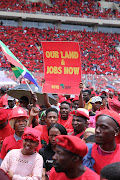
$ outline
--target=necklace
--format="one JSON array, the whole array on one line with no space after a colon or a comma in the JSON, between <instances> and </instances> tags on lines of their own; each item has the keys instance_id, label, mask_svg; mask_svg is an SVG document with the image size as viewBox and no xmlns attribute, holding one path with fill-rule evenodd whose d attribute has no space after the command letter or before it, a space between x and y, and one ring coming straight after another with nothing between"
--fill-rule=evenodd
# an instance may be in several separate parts
<instances>
[{"instance_id":1,"label":"necklace","mask_svg":"<svg viewBox=\"0 0 120 180\"><path fill-rule=\"evenodd\" d=\"M101 148L99 144L99 148L102 149L100 150L106 153L110 153L114 152L114 150L112 151L106 151Z\"/></svg>"}]
</instances>

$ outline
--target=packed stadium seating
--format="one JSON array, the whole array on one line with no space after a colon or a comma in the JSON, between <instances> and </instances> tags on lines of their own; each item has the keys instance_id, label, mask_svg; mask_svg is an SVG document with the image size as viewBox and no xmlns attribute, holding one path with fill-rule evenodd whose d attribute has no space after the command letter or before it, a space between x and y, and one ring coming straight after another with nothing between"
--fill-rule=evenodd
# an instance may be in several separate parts
<instances>
[{"instance_id":1,"label":"packed stadium seating","mask_svg":"<svg viewBox=\"0 0 120 180\"><path fill-rule=\"evenodd\" d=\"M81 0L51 0L52 5L51 7L45 4L40 3L42 2L35 3L31 3L27 4L25 2L27 1L23 0L3 0L5 1L0 0L0 9L3 10L12 11L23 12L40 13L38 12L44 13L48 13L60 15L69 16L75 16L91 18L108 19L120 19L120 12L117 10L113 11L112 9L106 9L108 8L101 9L100 3L96 0L87 0L89 1ZM119 0L114 1L117 2L115 1L119 2Z\"/></svg>"},{"instance_id":2,"label":"packed stadium seating","mask_svg":"<svg viewBox=\"0 0 120 180\"><path fill-rule=\"evenodd\" d=\"M120 34L114 34L98 32L91 32L81 31L77 31L54 29L49 28L47 29L28 28L28 27L24 28L20 27L0 26L1 31L0 32L0 38L23 64L31 71L38 72L40 73L43 72L43 54L41 45L41 41L78 41L80 44L81 53L82 67L82 73L85 74L106 74L110 75L111 74L115 75L116 73L120 76L119 68L120 70L120 54L116 49L115 47L119 45L120 39ZM10 68L9 63L6 63L5 58L0 53L0 57L1 67L8 68L6 69Z\"/></svg>"}]
</instances>

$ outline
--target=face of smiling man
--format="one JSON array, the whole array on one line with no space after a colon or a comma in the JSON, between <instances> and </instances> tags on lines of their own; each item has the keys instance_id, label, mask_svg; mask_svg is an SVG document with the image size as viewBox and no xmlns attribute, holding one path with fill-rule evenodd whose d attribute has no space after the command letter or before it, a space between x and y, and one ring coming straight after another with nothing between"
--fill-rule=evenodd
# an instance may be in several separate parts
<instances>
[{"instance_id":1,"label":"face of smiling man","mask_svg":"<svg viewBox=\"0 0 120 180\"><path fill-rule=\"evenodd\" d=\"M60 110L61 119L66 120L67 120L70 112L70 106L68 104L64 103L62 105L61 103Z\"/></svg>"}]
</instances>

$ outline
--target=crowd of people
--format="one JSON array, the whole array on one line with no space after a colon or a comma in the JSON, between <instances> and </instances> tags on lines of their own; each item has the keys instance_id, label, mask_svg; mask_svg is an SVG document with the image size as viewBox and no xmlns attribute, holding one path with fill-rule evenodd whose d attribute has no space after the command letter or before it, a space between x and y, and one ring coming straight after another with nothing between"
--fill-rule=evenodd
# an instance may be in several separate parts
<instances>
[{"instance_id":1,"label":"crowd of people","mask_svg":"<svg viewBox=\"0 0 120 180\"><path fill-rule=\"evenodd\" d=\"M118 180L120 177L120 170L116 167L120 166L120 156L119 158L120 148L120 92L109 88L108 91L103 91L99 92L94 90L93 87L89 87L83 88L83 83L81 82L79 86L80 90L79 96L57 94L53 94L55 98L54 104L50 104L47 92L43 94L44 104L40 104L35 94L31 94L30 100L27 96L20 97L18 101L13 97L8 96L5 87L0 87L0 165L1 163L0 171L0 175L4 176L8 179L15 180L63 180L61 179L68 180L72 179L79 180L98 180L102 179L111 180Z\"/></svg>"},{"instance_id":2,"label":"crowd of people","mask_svg":"<svg viewBox=\"0 0 120 180\"><path fill-rule=\"evenodd\" d=\"M108 81L112 82L114 78L113 75L119 76L120 60L120 55L116 48L119 44L120 40L120 34L114 33L92 32L57 29L48 27L47 29L29 28L6 26L1 22L0 30L0 38L20 61L26 66L28 70L33 72L38 82L38 84L42 86L40 74L44 71L43 67L44 63L41 41L74 41L79 42L80 46L82 70L82 81L79 86L80 90L80 95L71 95L53 94L54 98L54 104L51 104L47 93L43 93L44 105L39 102L36 95L31 93L31 97L23 96L17 99L13 97L8 96L6 87L0 87L0 177L3 180L101 180L119 180L120 178L120 119L120 93L119 85L114 83L114 89L106 86ZM96 0L81 0L51 0L51 5L43 4L40 2L28 2L25 0L6 0L0 1L0 10L33 13L47 13L68 16L105 19L120 19L120 11L106 8L101 9L101 4ZM10 69L10 65L1 50L0 55L0 70L8 70L8 77L12 76ZM94 74L96 89L92 87L91 79L93 76L88 77L88 82L85 88L86 74ZM108 2L114 2L119 4L119 0L105 0ZM101 75L105 75L106 79Z\"/></svg>"},{"instance_id":3,"label":"crowd of people","mask_svg":"<svg viewBox=\"0 0 120 180\"><path fill-rule=\"evenodd\" d=\"M80 43L81 58L82 66L82 74L96 74L101 75L99 74L112 75L120 75L119 69L120 67L120 55L116 48L119 44L120 40L120 34L114 33L115 34L109 33L96 32L76 31L69 30L53 29L50 28L46 29L28 28L4 26L0 26L1 30L0 33L0 37L2 40L8 47L12 52L30 71L33 71L39 73L43 73L43 61L44 63L43 57L43 53L41 43L41 41L76 41ZM10 66L1 52L0 57L1 69L10 69Z\"/></svg>"},{"instance_id":4,"label":"crowd of people","mask_svg":"<svg viewBox=\"0 0 120 180\"><path fill-rule=\"evenodd\" d=\"M118 9L114 10L110 8L103 8L102 10L100 2L97 0L91 0L93 1L87 0L89 1L83 0L56 0L50 0L51 4L47 5L47 4L40 2L42 1L35 3L37 2L30 2L28 3L24 0L14 0L12 1L6 0L4 1L0 1L0 9L3 10L12 11L32 13L40 13L38 12L54 14L59 15L70 16L74 16L90 18L109 19L120 19L120 11L119 13ZM119 3L119 0L114 1L112 0L112 2L117 3Z\"/></svg>"}]
</instances>

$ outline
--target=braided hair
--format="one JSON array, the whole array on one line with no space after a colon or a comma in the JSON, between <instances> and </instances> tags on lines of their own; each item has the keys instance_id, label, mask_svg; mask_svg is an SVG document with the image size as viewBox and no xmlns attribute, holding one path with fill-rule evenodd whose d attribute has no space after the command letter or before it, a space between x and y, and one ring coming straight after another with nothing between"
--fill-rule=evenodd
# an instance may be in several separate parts
<instances>
[{"instance_id":1,"label":"braided hair","mask_svg":"<svg viewBox=\"0 0 120 180\"><path fill-rule=\"evenodd\" d=\"M54 127L58 129L61 133L63 135L67 135L67 131L65 127L62 125L58 123L55 123L51 125L48 130L48 136L49 134L50 129Z\"/></svg>"}]
</instances>

